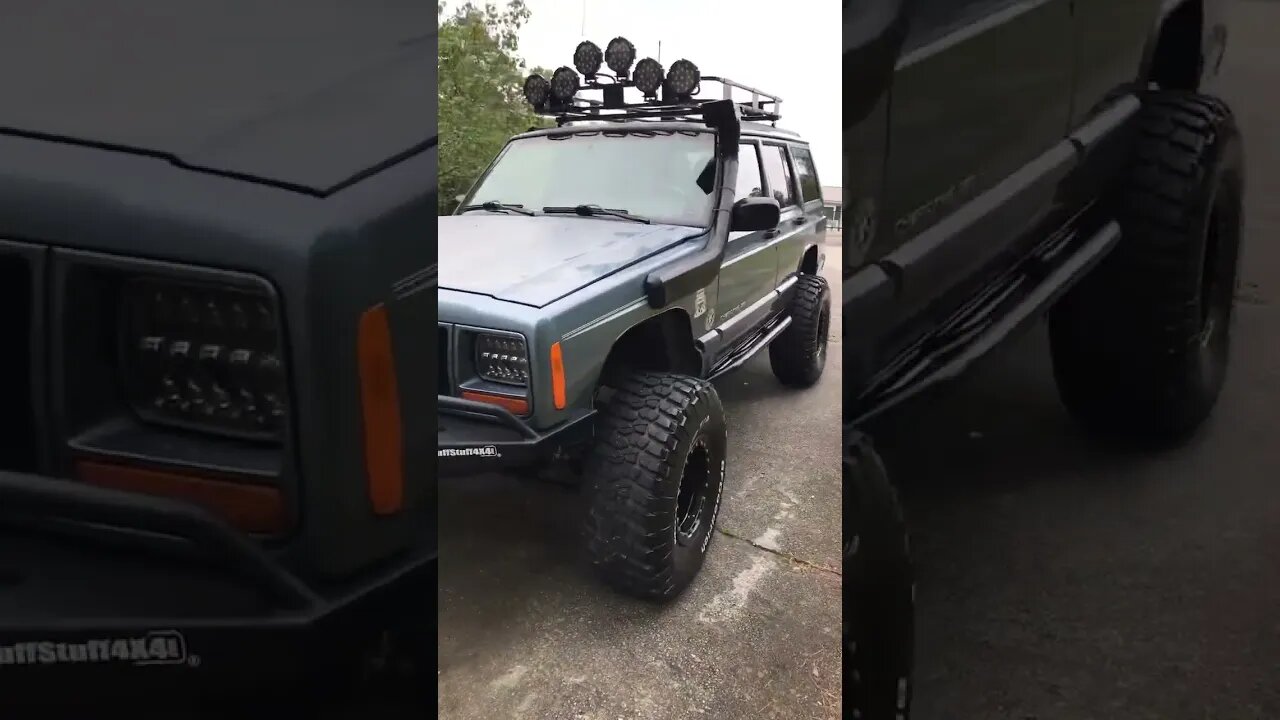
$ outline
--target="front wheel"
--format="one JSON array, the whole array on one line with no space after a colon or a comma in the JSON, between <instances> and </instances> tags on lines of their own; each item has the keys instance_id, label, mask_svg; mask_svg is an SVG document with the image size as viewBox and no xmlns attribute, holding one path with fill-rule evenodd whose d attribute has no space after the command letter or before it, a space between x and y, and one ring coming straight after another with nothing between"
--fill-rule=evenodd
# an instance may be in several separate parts
<instances>
[{"instance_id":1,"label":"front wheel","mask_svg":"<svg viewBox=\"0 0 1280 720\"><path fill-rule=\"evenodd\" d=\"M661 373L639 373L622 381L601 413L596 440L586 462L587 515L585 522L586 545L592 564L606 581L627 594L654 600L671 600L690 584L700 570L714 533L723 487L726 463L727 431L721 402L712 384L689 376Z\"/></svg>"}]
</instances>

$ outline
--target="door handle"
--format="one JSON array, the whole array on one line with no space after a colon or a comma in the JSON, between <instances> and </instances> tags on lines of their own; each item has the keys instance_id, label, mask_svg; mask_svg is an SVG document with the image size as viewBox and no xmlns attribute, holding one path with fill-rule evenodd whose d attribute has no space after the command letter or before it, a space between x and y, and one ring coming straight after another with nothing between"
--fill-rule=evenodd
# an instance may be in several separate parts
<instances>
[{"instance_id":1,"label":"door handle","mask_svg":"<svg viewBox=\"0 0 1280 720\"><path fill-rule=\"evenodd\" d=\"M803 225L807 223L807 218L800 217L793 220L793 225Z\"/></svg>"},{"instance_id":2,"label":"door handle","mask_svg":"<svg viewBox=\"0 0 1280 720\"><path fill-rule=\"evenodd\" d=\"M778 236L778 232L775 228L775 230L770 230L765 232L763 236L766 239L771 239Z\"/></svg>"}]
</instances>

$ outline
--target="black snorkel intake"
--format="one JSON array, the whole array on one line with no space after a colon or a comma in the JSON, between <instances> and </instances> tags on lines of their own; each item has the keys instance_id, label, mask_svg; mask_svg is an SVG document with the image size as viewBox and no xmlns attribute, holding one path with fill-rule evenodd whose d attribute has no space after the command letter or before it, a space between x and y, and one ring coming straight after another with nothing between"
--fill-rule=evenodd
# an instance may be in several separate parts
<instances>
[{"instance_id":1,"label":"black snorkel intake","mask_svg":"<svg viewBox=\"0 0 1280 720\"><path fill-rule=\"evenodd\" d=\"M643 283L650 307L661 308L710 284L718 275L731 228L737 178L741 121L739 105L730 99L707 102L701 106L704 123L718 132L717 151L721 160L722 176L715 202L709 236L704 246L694 253L649 274Z\"/></svg>"}]
</instances>

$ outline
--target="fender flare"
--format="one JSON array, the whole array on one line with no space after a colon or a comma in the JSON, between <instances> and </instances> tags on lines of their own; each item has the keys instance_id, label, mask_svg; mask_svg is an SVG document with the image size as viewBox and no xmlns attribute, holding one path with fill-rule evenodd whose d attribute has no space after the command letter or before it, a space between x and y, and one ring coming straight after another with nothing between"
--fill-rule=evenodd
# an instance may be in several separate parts
<instances>
[{"instance_id":1,"label":"fender flare","mask_svg":"<svg viewBox=\"0 0 1280 720\"><path fill-rule=\"evenodd\" d=\"M797 273L800 273L804 265L805 259L810 250L815 250L818 255L821 256L821 250L816 242L809 242L811 243L806 243L804 247L797 265L795 269Z\"/></svg>"},{"instance_id":2,"label":"fender flare","mask_svg":"<svg viewBox=\"0 0 1280 720\"><path fill-rule=\"evenodd\" d=\"M1203 86L1208 79L1217 74L1225 54L1228 32L1221 0L1163 0L1145 41L1138 77L1140 82L1146 83L1151 76L1159 42L1171 17L1184 7L1196 2L1201 2L1203 11L1202 17L1201 54L1198 64L1199 83Z\"/></svg>"}]
</instances>

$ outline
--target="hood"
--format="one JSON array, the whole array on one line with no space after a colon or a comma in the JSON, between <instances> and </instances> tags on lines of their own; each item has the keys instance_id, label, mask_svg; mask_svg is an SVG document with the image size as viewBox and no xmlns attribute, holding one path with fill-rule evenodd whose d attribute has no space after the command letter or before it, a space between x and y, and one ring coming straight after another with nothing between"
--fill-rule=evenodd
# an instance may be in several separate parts
<instances>
[{"instance_id":1,"label":"hood","mask_svg":"<svg viewBox=\"0 0 1280 720\"><path fill-rule=\"evenodd\" d=\"M638 223L600 218L498 215L474 214L439 217L439 287L486 295L502 300L541 307L662 250L703 234L707 231L684 226Z\"/></svg>"},{"instance_id":2,"label":"hood","mask_svg":"<svg viewBox=\"0 0 1280 720\"><path fill-rule=\"evenodd\" d=\"M435 24L422 0L370 0L359 3L277 3L241 0L214 3L179 0L156 3L89 3L53 0L5 7L0 28L0 132L163 158L188 169L242 178L324 197L432 144L436 134L434 78Z\"/></svg>"}]
</instances>

